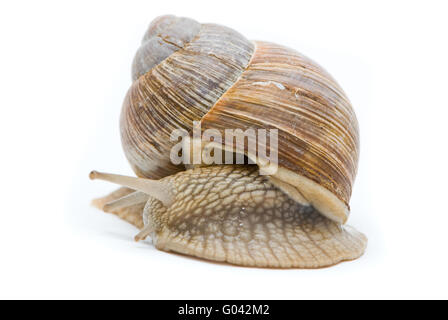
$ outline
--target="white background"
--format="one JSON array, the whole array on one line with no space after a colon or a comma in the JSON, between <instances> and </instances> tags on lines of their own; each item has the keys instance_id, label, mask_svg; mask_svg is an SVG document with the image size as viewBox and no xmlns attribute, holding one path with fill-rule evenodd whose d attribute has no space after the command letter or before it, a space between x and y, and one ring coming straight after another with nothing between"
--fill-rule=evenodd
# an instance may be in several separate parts
<instances>
[{"instance_id":1,"label":"white background","mask_svg":"<svg viewBox=\"0 0 448 320\"><path fill-rule=\"evenodd\" d=\"M0 298L270 298L274 299L349 298L447 298L448 238L447 182L448 92L448 9L443 1L210 1L128 1L108 1L2 1L0 8L0 134L1 140L0 175ZM194 18L201 22L214 22L232 27L251 39L272 41L295 48L324 66L338 81L350 98L359 118L361 134L361 154L359 172L351 202L352 212L349 223L369 236L369 245L365 255L358 260L319 270L273 270L244 268L211 263L157 251L150 242L134 243L133 238L137 230L117 218L90 207L90 200L115 189L111 184L87 180L90 169L132 174L121 149L118 121L122 101L130 83L130 64L147 25L154 17L167 13Z\"/></svg>"}]
</instances>

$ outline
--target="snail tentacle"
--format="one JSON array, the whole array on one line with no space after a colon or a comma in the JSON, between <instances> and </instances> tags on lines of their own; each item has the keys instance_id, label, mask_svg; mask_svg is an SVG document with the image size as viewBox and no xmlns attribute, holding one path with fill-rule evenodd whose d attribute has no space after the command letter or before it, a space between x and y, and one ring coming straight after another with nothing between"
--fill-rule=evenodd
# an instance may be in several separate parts
<instances>
[{"instance_id":1,"label":"snail tentacle","mask_svg":"<svg viewBox=\"0 0 448 320\"><path fill-rule=\"evenodd\" d=\"M113 214L133 225L139 229L142 229L144 226L142 217L142 213L145 205L145 203L142 203L130 205L119 208L108 208L105 204L118 200L131 194L135 192L134 190L126 187L122 187L118 189L103 197L97 198L92 201L92 205L101 210L105 212Z\"/></svg>"},{"instance_id":2,"label":"snail tentacle","mask_svg":"<svg viewBox=\"0 0 448 320\"><path fill-rule=\"evenodd\" d=\"M148 200L149 196L145 193L140 191L136 191L132 193L130 193L130 194L118 199L109 202L104 205L103 210L106 211L112 211L126 207L127 207L144 203Z\"/></svg>"},{"instance_id":3,"label":"snail tentacle","mask_svg":"<svg viewBox=\"0 0 448 320\"><path fill-rule=\"evenodd\" d=\"M138 242L142 240L144 240L149 236L150 236L154 229L152 225L148 225L140 231L134 238L135 241Z\"/></svg>"},{"instance_id":4,"label":"snail tentacle","mask_svg":"<svg viewBox=\"0 0 448 320\"><path fill-rule=\"evenodd\" d=\"M104 173L96 171L92 171L89 175L90 179L94 180L97 179L107 181L121 185L136 190L140 191L155 198L159 200L166 206L170 206L174 199L173 198L169 185L160 181L148 179L131 177L129 176L120 175L108 173Z\"/></svg>"}]
</instances>

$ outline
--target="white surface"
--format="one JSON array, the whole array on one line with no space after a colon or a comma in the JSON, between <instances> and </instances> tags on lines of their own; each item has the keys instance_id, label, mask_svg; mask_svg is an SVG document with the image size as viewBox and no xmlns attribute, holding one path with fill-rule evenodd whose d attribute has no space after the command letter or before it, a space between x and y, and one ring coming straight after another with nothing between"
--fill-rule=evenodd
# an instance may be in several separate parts
<instances>
[{"instance_id":1,"label":"white surface","mask_svg":"<svg viewBox=\"0 0 448 320\"><path fill-rule=\"evenodd\" d=\"M1 2L0 9L0 126L1 141L0 298L274 298L448 298L447 211L447 95L448 53L446 7L443 1L371 1L308 1L172 1L145 1ZM351 203L352 213L349 223L367 235L369 244L366 254L359 260L320 270L271 270L242 268L210 263L156 251L149 242L135 243L132 239L136 232L132 226L90 207L89 200L115 189L111 184L89 181L87 175L91 169L127 174L132 173L121 150L118 128L118 119L122 101L130 83L130 68L133 55L148 24L154 17L168 13L191 17L203 22L214 22L232 27L251 39L274 41L295 48L324 66L337 80L348 94L359 117L362 149L359 171Z\"/></svg>"}]
</instances>

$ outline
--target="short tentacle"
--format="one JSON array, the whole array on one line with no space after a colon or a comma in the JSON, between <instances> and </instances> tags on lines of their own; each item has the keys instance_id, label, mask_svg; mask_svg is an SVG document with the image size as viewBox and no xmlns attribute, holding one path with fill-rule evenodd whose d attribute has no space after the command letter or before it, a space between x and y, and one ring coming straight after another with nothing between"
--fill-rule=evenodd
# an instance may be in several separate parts
<instances>
[{"instance_id":1,"label":"short tentacle","mask_svg":"<svg viewBox=\"0 0 448 320\"><path fill-rule=\"evenodd\" d=\"M139 191L134 191L136 192L131 193L128 195L110 202L106 203L103 208L104 211L112 211L126 207L127 207L139 204L144 203L148 200L149 196L148 195L144 193Z\"/></svg>"}]
</instances>

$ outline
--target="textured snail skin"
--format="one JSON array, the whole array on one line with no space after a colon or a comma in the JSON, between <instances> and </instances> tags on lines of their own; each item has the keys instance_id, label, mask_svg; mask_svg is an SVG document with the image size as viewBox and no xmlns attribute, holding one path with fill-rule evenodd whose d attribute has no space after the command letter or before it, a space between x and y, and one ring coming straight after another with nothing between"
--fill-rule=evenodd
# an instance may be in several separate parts
<instances>
[{"instance_id":1,"label":"textured snail skin","mask_svg":"<svg viewBox=\"0 0 448 320\"><path fill-rule=\"evenodd\" d=\"M167 207L151 196L144 209L143 220L157 248L215 261L220 261L243 266L285 268L315 268L329 266L345 260L351 260L359 257L364 252L367 241L364 235L347 226L343 226L328 219L311 207L303 206L294 201L272 184L266 176L259 175L257 166L217 166L197 168L166 177L159 181L170 185L176 196L171 206ZM141 204L130 208L115 210L112 212L141 228ZM97 201L98 205L129 193L129 189L121 189L116 194Z\"/></svg>"}]
</instances>

